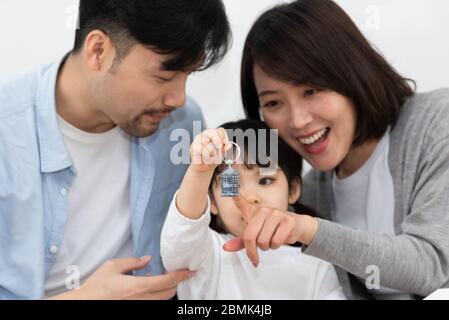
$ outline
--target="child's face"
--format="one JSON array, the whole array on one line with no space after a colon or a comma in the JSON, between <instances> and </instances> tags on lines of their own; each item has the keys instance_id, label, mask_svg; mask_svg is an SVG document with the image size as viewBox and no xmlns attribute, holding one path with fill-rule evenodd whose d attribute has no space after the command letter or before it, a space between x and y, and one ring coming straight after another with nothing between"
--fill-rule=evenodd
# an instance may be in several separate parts
<instances>
[{"instance_id":1,"label":"child's face","mask_svg":"<svg viewBox=\"0 0 449 320\"><path fill-rule=\"evenodd\" d=\"M289 204L293 204L298 200L300 193L300 187L299 182L293 183L292 190L289 190L288 181L283 171L279 169L272 175L261 175L260 169L257 165L249 169L244 165L238 164L232 166L240 173L239 182L239 195L251 203L266 207L287 211ZM214 182L212 187L211 208L211 213L217 215L225 230L235 236L239 236L243 235L247 225L243 218L241 213L234 203L233 199L229 197L221 197L221 188L219 179Z\"/></svg>"}]
</instances>

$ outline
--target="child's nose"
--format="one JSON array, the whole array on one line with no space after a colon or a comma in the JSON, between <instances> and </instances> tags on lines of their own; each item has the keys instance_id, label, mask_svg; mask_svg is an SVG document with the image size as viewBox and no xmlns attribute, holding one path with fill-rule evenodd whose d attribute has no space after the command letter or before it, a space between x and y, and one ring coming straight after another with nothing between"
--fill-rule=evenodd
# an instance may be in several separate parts
<instances>
[{"instance_id":1,"label":"child's nose","mask_svg":"<svg viewBox=\"0 0 449 320\"><path fill-rule=\"evenodd\" d=\"M249 202L252 204L260 205L261 203L262 202L260 197L256 194L252 193L253 194L249 194L244 197L247 199L248 203Z\"/></svg>"}]
</instances>

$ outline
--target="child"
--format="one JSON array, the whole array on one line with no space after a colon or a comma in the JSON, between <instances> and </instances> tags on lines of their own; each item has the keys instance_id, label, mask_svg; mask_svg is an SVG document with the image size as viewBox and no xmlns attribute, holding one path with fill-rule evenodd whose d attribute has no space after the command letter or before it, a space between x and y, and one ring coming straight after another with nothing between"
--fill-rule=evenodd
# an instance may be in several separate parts
<instances>
[{"instance_id":1,"label":"child","mask_svg":"<svg viewBox=\"0 0 449 320\"><path fill-rule=\"evenodd\" d=\"M189 167L179 190L175 195L162 230L161 241L161 253L164 265L168 271L188 268L197 272L193 278L178 285L178 299L345 299L334 269L329 263L301 253L300 248L285 245L277 250L260 251L260 264L257 266L251 263L244 251L234 253L226 252L223 248L225 242L235 237L244 235L248 219L251 219L252 210L261 207L274 217L286 222L284 229L292 225L287 223L297 214L288 212L289 206L296 204L299 198L302 166L302 159L281 140L278 140L278 155L277 168L272 175L261 174L261 168L272 164L263 163L258 151L255 155L246 144L242 150L245 161L231 166L239 173L239 196L234 198L221 196L221 187L219 173L226 169L227 165L218 165L231 147L226 130L255 130L256 141L250 141L259 147L261 141L256 131L260 129L269 130L263 123L246 120L225 124L220 129L208 129L194 139L190 150L192 163ZM267 132L265 143L269 145L270 140ZM282 242L295 243L293 238ZM248 163L254 158L254 164Z\"/></svg>"}]
</instances>

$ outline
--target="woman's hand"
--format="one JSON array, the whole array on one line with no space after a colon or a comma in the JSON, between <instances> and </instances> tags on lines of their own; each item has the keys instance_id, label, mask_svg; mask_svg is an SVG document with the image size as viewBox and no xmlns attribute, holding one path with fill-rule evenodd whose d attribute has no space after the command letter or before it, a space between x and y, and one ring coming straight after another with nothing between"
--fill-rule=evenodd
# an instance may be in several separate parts
<instances>
[{"instance_id":1,"label":"woman's hand","mask_svg":"<svg viewBox=\"0 0 449 320\"><path fill-rule=\"evenodd\" d=\"M191 145L190 152L192 165L192 169L199 172L204 172L213 171L217 166L221 164L226 153L231 147L226 130L222 128L210 129L206 130L196 137Z\"/></svg>"},{"instance_id":2,"label":"woman's hand","mask_svg":"<svg viewBox=\"0 0 449 320\"><path fill-rule=\"evenodd\" d=\"M271 208L258 206L249 202L244 198L239 196L234 198L234 202L241 212L243 218L248 224L243 236L229 241L224 245L224 250L232 252L241 250L245 248L247 255L256 268L259 263L259 258L257 248L258 247L265 251L272 249L276 249L285 244L292 244L299 242L307 245L311 243L316 234L318 228L318 224L317 220L309 216L292 213Z\"/></svg>"}]
</instances>

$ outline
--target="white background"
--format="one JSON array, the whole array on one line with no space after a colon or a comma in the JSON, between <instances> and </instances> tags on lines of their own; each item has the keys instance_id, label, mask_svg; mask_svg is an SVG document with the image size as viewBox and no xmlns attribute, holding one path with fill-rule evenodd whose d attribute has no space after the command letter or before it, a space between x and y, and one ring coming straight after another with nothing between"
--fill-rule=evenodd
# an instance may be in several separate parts
<instances>
[{"instance_id":1,"label":"white background","mask_svg":"<svg viewBox=\"0 0 449 320\"><path fill-rule=\"evenodd\" d=\"M419 92L449 86L449 0L338 0L337 2L345 9L370 40L403 75L417 80ZM72 47L78 0L0 0L0 83L7 81L35 68L44 63L48 63L58 59ZM261 12L281 1L271 0L224 0L234 34L234 43L231 51L221 65L209 71L192 76L188 83L188 93L200 103L210 127L215 127L225 121L243 118L239 89L239 73L241 53L245 37L251 25Z\"/></svg>"}]
</instances>

